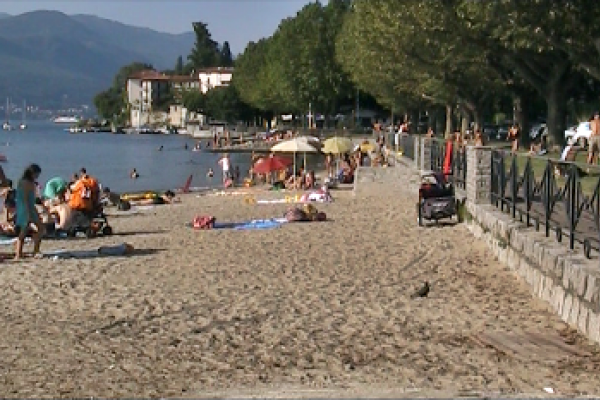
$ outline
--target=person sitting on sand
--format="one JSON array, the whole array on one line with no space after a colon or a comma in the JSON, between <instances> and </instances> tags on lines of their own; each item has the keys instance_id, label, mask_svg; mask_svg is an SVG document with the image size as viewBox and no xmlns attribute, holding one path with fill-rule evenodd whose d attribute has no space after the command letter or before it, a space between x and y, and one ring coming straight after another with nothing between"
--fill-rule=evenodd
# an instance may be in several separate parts
<instances>
[{"instance_id":1,"label":"person sitting on sand","mask_svg":"<svg viewBox=\"0 0 600 400\"><path fill-rule=\"evenodd\" d=\"M106 205L117 206L121 201L121 196L117 193L112 192L109 187L105 187L102 191L101 202Z\"/></svg>"},{"instance_id":2,"label":"person sitting on sand","mask_svg":"<svg viewBox=\"0 0 600 400\"><path fill-rule=\"evenodd\" d=\"M314 188L316 179L315 176L314 170L310 170L309 172L305 174L304 179L304 188L305 190L309 190Z\"/></svg>"},{"instance_id":3,"label":"person sitting on sand","mask_svg":"<svg viewBox=\"0 0 600 400\"><path fill-rule=\"evenodd\" d=\"M16 210L15 191L11 190L7 195L4 203L5 211L5 220L0 225L0 233L7 236L15 236L16 234L15 222L16 218Z\"/></svg>"}]
</instances>

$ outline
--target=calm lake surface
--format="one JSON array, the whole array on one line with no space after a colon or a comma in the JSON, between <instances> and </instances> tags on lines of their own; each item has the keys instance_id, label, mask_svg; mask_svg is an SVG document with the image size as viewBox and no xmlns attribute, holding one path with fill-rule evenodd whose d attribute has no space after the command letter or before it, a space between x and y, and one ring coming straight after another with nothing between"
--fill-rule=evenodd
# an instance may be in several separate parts
<instances>
[{"instance_id":1,"label":"calm lake surface","mask_svg":"<svg viewBox=\"0 0 600 400\"><path fill-rule=\"evenodd\" d=\"M193 173L192 187L197 188L221 186L221 172L217 164L220 154L190 151L197 141L185 135L115 135L108 133L97 133L73 134L63 131L68 126L58 125L51 122L31 121L27 130L0 131L0 153L7 157L8 162L2 164L7 176L16 183L26 166L31 163L38 163L42 169L40 184L56 176L60 176L68 180L75 172L84 167L104 185L117 192L129 192L151 190L163 190L181 188L189 175ZM239 166L243 177L249 169L250 154L231 154L232 164ZM135 167L141 176L136 180L130 179L129 172ZM210 167L215 171L214 179L207 178L206 174ZM164 147L162 151L157 150L160 146ZM183 148L187 142L188 149Z\"/></svg>"}]
</instances>

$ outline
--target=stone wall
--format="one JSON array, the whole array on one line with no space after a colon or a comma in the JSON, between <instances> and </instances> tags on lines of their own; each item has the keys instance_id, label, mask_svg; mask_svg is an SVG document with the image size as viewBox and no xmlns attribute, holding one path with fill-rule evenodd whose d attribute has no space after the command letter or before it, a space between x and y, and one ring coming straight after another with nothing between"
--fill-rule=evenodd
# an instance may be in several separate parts
<instances>
[{"instance_id":1,"label":"stone wall","mask_svg":"<svg viewBox=\"0 0 600 400\"><path fill-rule=\"evenodd\" d=\"M600 343L600 267L597 260L587 260L581 250L571 251L565 243L558 243L554 237L546 238L544 233L515 220L508 214L501 212L490 203L491 175L491 148L481 147L467 147L466 215L465 223L474 236L484 241L499 260L510 268L529 285L532 294L542 300L567 323L595 342ZM404 165L404 170L416 164L410 160L405 160L397 165ZM421 143L421 156L427 157L426 144ZM418 173L420 168L412 169L412 173Z\"/></svg>"}]
</instances>

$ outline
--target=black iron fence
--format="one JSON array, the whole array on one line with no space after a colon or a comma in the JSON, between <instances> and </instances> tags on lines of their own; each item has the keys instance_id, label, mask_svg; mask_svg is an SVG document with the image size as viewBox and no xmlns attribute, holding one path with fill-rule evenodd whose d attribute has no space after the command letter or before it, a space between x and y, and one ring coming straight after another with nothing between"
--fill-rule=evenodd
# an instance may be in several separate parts
<instances>
[{"instance_id":1,"label":"black iron fence","mask_svg":"<svg viewBox=\"0 0 600 400\"><path fill-rule=\"evenodd\" d=\"M400 134L399 137L399 148L402 152L403 156L413 160L415 159L415 140L419 140L412 135Z\"/></svg>"},{"instance_id":2,"label":"black iron fence","mask_svg":"<svg viewBox=\"0 0 600 400\"><path fill-rule=\"evenodd\" d=\"M582 243L585 256L589 258L592 249L600 249L600 171L589 173L587 167L581 167L574 163L557 161L543 158L516 156L505 150L492 150L491 180L491 202L502 211L509 212L513 218L518 219L537 230L543 225L547 238L553 231L557 241L562 242L564 237L568 237L570 249L574 249L576 243Z\"/></svg>"},{"instance_id":3,"label":"black iron fence","mask_svg":"<svg viewBox=\"0 0 600 400\"><path fill-rule=\"evenodd\" d=\"M437 139L427 138L423 140L428 141L430 152L430 168L432 171L441 172L447 175L451 176L452 181L457 188L465 190L466 186L467 165L466 148L463 146L458 147L453 143L452 147L448 145L448 141ZM453 152L449 156L449 151Z\"/></svg>"}]
</instances>

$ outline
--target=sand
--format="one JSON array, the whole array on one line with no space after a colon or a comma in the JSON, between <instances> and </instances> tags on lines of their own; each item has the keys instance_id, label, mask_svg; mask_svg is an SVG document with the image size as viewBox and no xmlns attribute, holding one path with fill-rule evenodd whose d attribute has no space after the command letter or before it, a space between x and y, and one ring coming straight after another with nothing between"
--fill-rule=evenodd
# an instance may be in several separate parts
<instances>
[{"instance_id":1,"label":"sand","mask_svg":"<svg viewBox=\"0 0 600 400\"><path fill-rule=\"evenodd\" d=\"M124 242L132 243L138 252L132 256L61 260L47 259L0 263L0 335L0 395L11 397L61 396L66 397L199 397L203 396L338 397L342 396L413 397L485 394L492 396L527 395L544 396L546 386L563 396L599 393L600 349L573 335L578 347L593 353L589 358L550 363L541 356L526 362L475 344L468 338L485 330L505 331L528 330L544 333L565 332L566 326L540 302L532 298L526 285L493 258L483 244L473 239L463 225L423 228L416 225L415 194L406 190L406 180L392 187L374 184L368 196L354 197L351 191L334 191L335 203L316 206L330 216L329 222L288 224L270 231L196 231L185 226L196 214L213 214L220 222L280 216L288 205L244 205L243 196L184 196L182 204L163 206L134 215L110 218L117 235L105 238L44 242L43 249L87 249ZM412 300L409 295L427 279L433 284L429 298ZM258 194L259 198L277 198L284 194Z\"/></svg>"}]
</instances>

